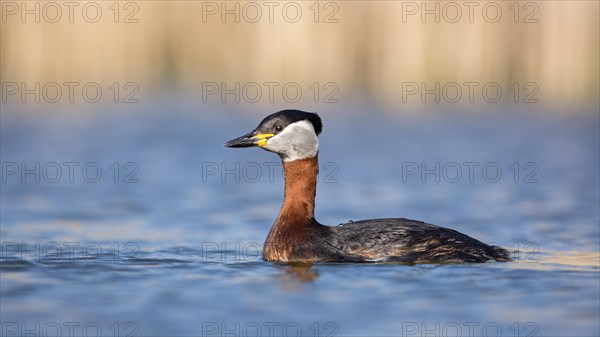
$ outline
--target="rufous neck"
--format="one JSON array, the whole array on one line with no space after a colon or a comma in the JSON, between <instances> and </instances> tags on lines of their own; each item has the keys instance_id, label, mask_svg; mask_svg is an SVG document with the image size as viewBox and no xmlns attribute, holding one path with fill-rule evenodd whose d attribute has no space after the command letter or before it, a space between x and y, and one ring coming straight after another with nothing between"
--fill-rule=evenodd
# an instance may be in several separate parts
<instances>
[{"instance_id":1,"label":"rufous neck","mask_svg":"<svg viewBox=\"0 0 600 337\"><path fill-rule=\"evenodd\" d=\"M280 213L288 218L293 218L299 221L314 218L314 207L315 201L318 170L318 154L313 157L288 162L284 161L283 164L285 179L285 193L283 206Z\"/></svg>"}]
</instances>

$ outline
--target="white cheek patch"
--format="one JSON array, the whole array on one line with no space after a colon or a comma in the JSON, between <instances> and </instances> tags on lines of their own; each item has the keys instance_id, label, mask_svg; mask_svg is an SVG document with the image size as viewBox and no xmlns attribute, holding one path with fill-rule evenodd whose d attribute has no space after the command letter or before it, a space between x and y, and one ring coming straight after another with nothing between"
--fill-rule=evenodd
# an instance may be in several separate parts
<instances>
[{"instance_id":1,"label":"white cheek patch","mask_svg":"<svg viewBox=\"0 0 600 337\"><path fill-rule=\"evenodd\" d=\"M319 142L317 136L311 123L307 121L299 121L289 125L281 132L277 135L267 140L266 144L262 148L279 154L284 162L308 158L311 158L317 155Z\"/></svg>"}]
</instances>

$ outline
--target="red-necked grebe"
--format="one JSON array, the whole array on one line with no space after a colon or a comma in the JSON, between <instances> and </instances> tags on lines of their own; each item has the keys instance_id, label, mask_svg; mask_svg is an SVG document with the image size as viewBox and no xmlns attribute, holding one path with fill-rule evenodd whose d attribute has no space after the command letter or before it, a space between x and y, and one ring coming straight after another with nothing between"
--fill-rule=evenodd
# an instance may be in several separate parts
<instances>
[{"instance_id":1,"label":"red-necked grebe","mask_svg":"<svg viewBox=\"0 0 600 337\"><path fill-rule=\"evenodd\" d=\"M322 130L322 123L318 114L294 110L284 110L268 116L252 132L225 143L227 147L258 147L278 154L282 159L285 177L285 193L283 205L266 239L263 250L263 258L268 261L287 262L395 262L411 264L420 263L472 263L492 260L501 261L510 261L509 252L501 247L488 245L454 230L404 218L391 218L356 221L336 226L323 226L314 217L314 206L318 169L318 136Z\"/></svg>"}]
</instances>

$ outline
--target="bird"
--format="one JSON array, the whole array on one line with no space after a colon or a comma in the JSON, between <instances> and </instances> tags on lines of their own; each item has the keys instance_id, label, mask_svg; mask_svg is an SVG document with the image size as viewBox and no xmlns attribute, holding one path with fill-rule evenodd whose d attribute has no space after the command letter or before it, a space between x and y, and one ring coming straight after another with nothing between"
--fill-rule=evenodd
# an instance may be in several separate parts
<instances>
[{"instance_id":1,"label":"bird","mask_svg":"<svg viewBox=\"0 0 600 337\"><path fill-rule=\"evenodd\" d=\"M384 218L349 222L335 226L322 225L315 219L314 212L318 170L319 137L323 128L322 120L317 113L289 109L274 113L263 119L255 129L248 133L227 142L223 146L234 148L256 147L278 154L282 162L285 183L283 204L268 234L263 247L263 257L264 261L291 263L310 263L333 262L362 263L434 264L479 263L491 261L505 262L511 260L509 251L501 247L487 244L455 230L405 218Z\"/></svg>"}]
</instances>

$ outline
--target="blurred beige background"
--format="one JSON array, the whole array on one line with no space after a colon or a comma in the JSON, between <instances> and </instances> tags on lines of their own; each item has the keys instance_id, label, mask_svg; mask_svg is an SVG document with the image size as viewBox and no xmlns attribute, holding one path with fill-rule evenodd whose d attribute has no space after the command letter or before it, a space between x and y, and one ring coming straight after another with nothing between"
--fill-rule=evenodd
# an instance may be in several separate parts
<instances>
[{"instance_id":1,"label":"blurred beige background","mask_svg":"<svg viewBox=\"0 0 600 337\"><path fill-rule=\"evenodd\" d=\"M522 86L533 81L540 88L536 96L544 106L596 106L598 102L599 76L599 1L518 1L476 2L474 6L459 2L356 1L346 2L246 2L148 1L121 2L116 5L114 1L79 2L71 9L60 2L50 5L46 2L21 2L2 1L1 52L1 81L6 82L65 82L69 81L109 83L134 81L145 89L161 90L169 88L187 95L196 95L206 81L234 83L295 82L306 88L317 81L321 87L332 81L339 86L339 97L360 97L394 103L401 102L402 84L408 82L425 83L432 87L437 83L496 82L506 90L516 81Z\"/></svg>"}]
</instances>

